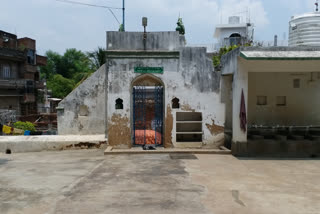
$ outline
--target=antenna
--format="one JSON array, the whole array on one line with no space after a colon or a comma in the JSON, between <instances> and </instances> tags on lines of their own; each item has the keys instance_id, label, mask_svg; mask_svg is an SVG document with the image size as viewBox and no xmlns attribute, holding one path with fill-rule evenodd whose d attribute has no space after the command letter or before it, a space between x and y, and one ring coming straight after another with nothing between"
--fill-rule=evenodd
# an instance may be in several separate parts
<instances>
[{"instance_id":1,"label":"antenna","mask_svg":"<svg viewBox=\"0 0 320 214\"><path fill-rule=\"evenodd\" d=\"M319 10L318 5L319 7L318 0L316 0L316 4L315 2L316 8L316 12L320 11Z\"/></svg>"}]
</instances>

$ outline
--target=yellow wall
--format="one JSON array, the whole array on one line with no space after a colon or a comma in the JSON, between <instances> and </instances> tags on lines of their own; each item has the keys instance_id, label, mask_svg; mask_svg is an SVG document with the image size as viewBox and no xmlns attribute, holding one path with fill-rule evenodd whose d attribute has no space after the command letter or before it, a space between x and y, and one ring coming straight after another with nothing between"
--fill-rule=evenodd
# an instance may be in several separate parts
<instances>
[{"instance_id":1,"label":"yellow wall","mask_svg":"<svg viewBox=\"0 0 320 214\"><path fill-rule=\"evenodd\" d=\"M314 73L312 78L310 72L296 73L298 72L292 73L287 72L283 73L277 73L249 72L249 80L248 84L249 89L248 109L248 124L250 125L254 124L259 125L297 125L295 126L304 125L302 126L311 125L320 125L320 73ZM267 106L257 106L257 96L267 96ZM276 103L277 96L286 96L286 106L277 106ZM293 88L293 79L300 79L300 88Z\"/></svg>"}]
</instances>

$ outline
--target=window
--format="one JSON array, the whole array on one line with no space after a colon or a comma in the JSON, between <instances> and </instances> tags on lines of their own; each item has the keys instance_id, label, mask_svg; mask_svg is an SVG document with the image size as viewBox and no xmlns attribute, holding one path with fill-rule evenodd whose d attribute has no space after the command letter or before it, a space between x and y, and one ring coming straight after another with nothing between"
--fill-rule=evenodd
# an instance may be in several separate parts
<instances>
[{"instance_id":1,"label":"window","mask_svg":"<svg viewBox=\"0 0 320 214\"><path fill-rule=\"evenodd\" d=\"M262 106L267 105L267 96L257 96L257 105Z\"/></svg>"},{"instance_id":2,"label":"window","mask_svg":"<svg viewBox=\"0 0 320 214\"><path fill-rule=\"evenodd\" d=\"M123 100L119 98L116 100L115 109L117 109L118 110L123 109Z\"/></svg>"},{"instance_id":3,"label":"window","mask_svg":"<svg viewBox=\"0 0 320 214\"><path fill-rule=\"evenodd\" d=\"M2 71L2 75L4 79L8 79L11 78L11 70L9 65L4 65Z\"/></svg>"},{"instance_id":4,"label":"window","mask_svg":"<svg viewBox=\"0 0 320 214\"><path fill-rule=\"evenodd\" d=\"M293 87L296 88L300 88L300 79L294 79L293 82Z\"/></svg>"},{"instance_id":5,"label":"window","mask_svg":"<svg viewBox=\"0 0 320 214\"><path fill-rule=\"evenodd\" d=\"M25 93L34 93L34 82L30 80L29 80L25 82L27 83L26 84Z\"/></svg>"},{"instance_id":6,"label":"window","mask_svg":"<svg viewBox=\"0 0 320 214\"><path fill-rule=\"evenodd\" d=\"M276 105L279 106L286 106L286 96L277 96L276 103L277 101Z\"/></svg>"},{"instance_id":7,"label":"window","mask_svg":"<svg viewBox=\"0 0 320 214\"><path fill-rule=\"evenodd\" d=\"M229 38L230 44L229 44L230 46L237 45L241 44L241 35L237 33L232 33L234 34L231 34Z\"/></svg>"},{"instance_id":8,"label":"window","mask_svg":"<svg viewBox=\"0 0 320 214\"><path fill-rule=\"evenodd\" d=\"M179 109L180 108L179 99L178 98L174 98L173 100L172 98L172 108L175 109Z\"/></svg>"},{"instance_id":9,"label":"window","mask_svg":"<svg viewBox=\"0 0 320 214\"><path fill-rule=\"evenodd\" d=\"M33 50L28 50L27 55L27 59L29 64L34 65L35 63L35 51Z\"/></svg>"}]
</instances>

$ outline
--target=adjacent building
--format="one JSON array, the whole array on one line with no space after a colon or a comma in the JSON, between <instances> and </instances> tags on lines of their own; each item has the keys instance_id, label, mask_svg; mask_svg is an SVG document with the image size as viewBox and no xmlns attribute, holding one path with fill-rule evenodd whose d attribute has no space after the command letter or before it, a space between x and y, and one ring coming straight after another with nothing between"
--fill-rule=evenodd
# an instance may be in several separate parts
<instances>
[{"instance_id":1,"label":"adjacent building","mask_svg":"<svg viewBox=\"0 0 320 214\"><path fill-rule=\"evenodd\" d=\"M299 156L307 157L316 156L320 154L320 102L320 49L312 47L272 47L268 48L250 47L241 47L223 56L222 61L222 76L223 100L226 105L226 115L225 128L228 132L232 143L232 150L235 155L262 155Z\"/></svg>"},{"instance_id":2,"label":"adjacent building","mask_svg":"<svg viewBox=\"0 0 320 214\"><path fill-rule=\"evenodd\" d=\"M40 81L40 74L38 66L46 65L46 57L40 56L36 54L36 41L30 38L17 38L17 36L8 32L0 31L0 110L6 110L15 111L18 117L23 119L23 117L32 114L37 114L37 90L43 88L43 82Z\"/></svg>"},{"instance_id":3,"label":"adjacent building","mask_svg":"<svg viewBox=\"0 0 320 214\"><path fill-rule=\"evenodd\" d=\"M235 45L244 45L248 43L252 44L253 40L254 32L253 24L249 22L248 23L242 22L241 21L239 16L230 16L229 19L228 24L221 24L216 26L214 36L218 41L216 48L218 50L223 47L227 47Z\"/></svg>"}]
</instances>

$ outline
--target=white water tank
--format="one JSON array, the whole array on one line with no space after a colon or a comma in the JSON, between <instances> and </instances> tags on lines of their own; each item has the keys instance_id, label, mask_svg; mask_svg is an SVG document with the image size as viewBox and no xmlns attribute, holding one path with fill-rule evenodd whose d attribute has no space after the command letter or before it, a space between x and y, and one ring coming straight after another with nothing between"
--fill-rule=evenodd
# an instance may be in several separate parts
<instances>
[{"instance_id":1,"label":"white water tank","mask_svg":"<svg viewBox=\"0 0 320 214\"><path fill-rule=\"evenodd\" d=\"M292 16L291 20L289 23L289 46L320 46L320 12L314 12L312 13L308 13L296 16Z\"/></svg>"}]
</instances>

